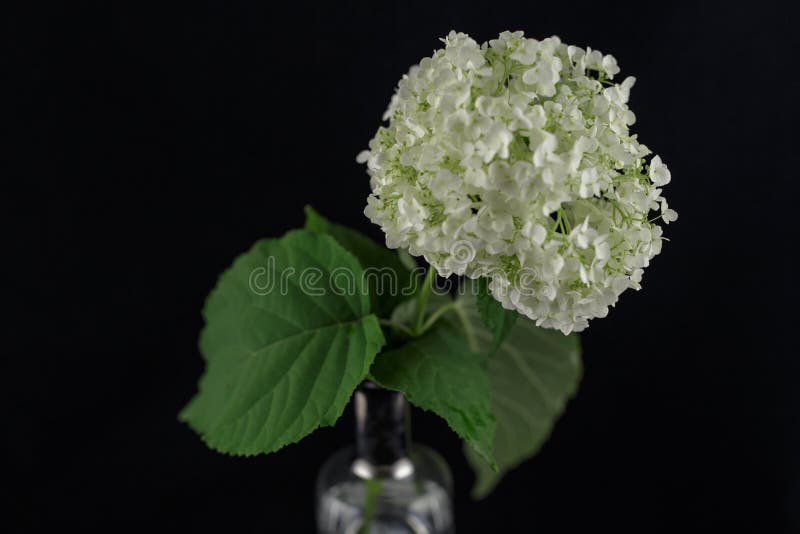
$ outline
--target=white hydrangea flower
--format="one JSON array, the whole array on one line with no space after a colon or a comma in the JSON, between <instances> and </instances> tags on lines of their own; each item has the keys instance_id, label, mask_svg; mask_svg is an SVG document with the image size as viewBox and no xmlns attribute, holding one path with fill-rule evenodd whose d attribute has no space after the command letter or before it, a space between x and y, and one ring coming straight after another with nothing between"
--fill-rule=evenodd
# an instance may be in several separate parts
<instances>
[{"instance_id":1,"label":"white hydrangea flower","mask_svg":"<svg viewBox=\"0 0 800 534\"><path fill-rule=\"evenodd\" d=\"M442 275L489 276L491 293L508 309L515 309L543 326L567 333L584 329L591 318L604 317L626 288L639 289L643 270L661 249L662 229L654 222L661 217L666 224L678 218L662 196L661 187L670 182L670 172L657 155L647 161L650 150L628 131L636 116L626 107L635 78L629 77L619 83L611 81L620 70L614 58L594 50L564 45L556 36L539 41L524 37L522 32L506 32L481 46L466 34L453 32L441 41L446 45L415 66L401 79L384 117L389 126L381 126L357 161L367 163L372 192L364 213L385 231L387 246L423 256Z\"/></svg>"}]
</instances>

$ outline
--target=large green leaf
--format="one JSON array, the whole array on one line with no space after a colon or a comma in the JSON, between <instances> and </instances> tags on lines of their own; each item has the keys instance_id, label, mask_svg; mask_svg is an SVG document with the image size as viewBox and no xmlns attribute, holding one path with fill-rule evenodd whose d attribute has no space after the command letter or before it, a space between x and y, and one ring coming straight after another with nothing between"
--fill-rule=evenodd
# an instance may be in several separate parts
<instances>
[{"instance_id":1,"label":"large green leaf","mask_svg":"<svg viewBox=\"0 0 800 534\"><path fill-rule=\"evenodd\" d=\"M495 299L491 294L488 287L488 279L482 276L477 283L478 290L477 299L477 303L481 318L484 323L493 334L493 339L489 349L489 354L494 354L511 331L519 315L517 311L505 309L500 302Z\"/></svg>"},{"instance_id":2,"label":"large green leaf","mask_svg":"<svg viewBox=\"0 0 800 534\"><path fill-rule=\"evenodd\" d=\"M537 327L534 322L521 317L500 347L489 359L488 366L493 412L497 422L493 443L493 451L499 470L495 470L469 448L465 447L467 458L476 473L476 481L472 492L474 497L481 498L487 495L507 472L535 454L548 437L556 420L563 411L566 403L577 389L582 371L578 334L566 336L557 331ZM493 344L494 336L482 323L472 298L460 300L478 341L485 350Z\"/></svg>"},{"instance_id":3,"label":"large green leaf","mask_svg":"<svg viewBox=\"0 0 800 534\"><path fill-rule=\"evenodd\" d=\"M330 222L311 207L306 205L306 229L331 236L341 245L356 257L365 271L365 277L373 309L379 317L388 317L397 305L416 293L419 287L418 272L414 270L407 254L401 254L378 244L366 236L347 227Z\"/></svg>"},{"instance_id":4,"label":"large green leaf","mask_svg":"<svg viewBox=\"0 0 800 534\"><path fill-rule=\"evenodd\" d=\"M222 452L247 455L272 452L307 435L319 426L332 425L340 416L354 389L367 375L374 358L385 342L378 320L370 311L370 303L362 286L359 262L331 237L300 229L281 238L259 241L223 274L208 299L204 311L206 325L201 335L200 347L207 366L199 385L199 391L179 416L200 434L209 446ZM353 274L352 287L347 291L336 282L337 291L331 291L331 270L342 267Z\"/></svg>"},{"instance_id":5,"label":"large green leaf","mask_svg":"<svg viewBox=\"0 0 800 534\"><path fill-rule=\"evenodd\" d=\"M491 450L495 424L491 411L491 403L485 356L471 352L462 332L447 321L439 323L423 335L395 349L381 354L372 366L371 375L376 382L389 389L402 391L411 403L421 408L435 413L445 419L451 428L469 444L483 460L489 469L494 462Z\"/></svg>"}]
</instances>

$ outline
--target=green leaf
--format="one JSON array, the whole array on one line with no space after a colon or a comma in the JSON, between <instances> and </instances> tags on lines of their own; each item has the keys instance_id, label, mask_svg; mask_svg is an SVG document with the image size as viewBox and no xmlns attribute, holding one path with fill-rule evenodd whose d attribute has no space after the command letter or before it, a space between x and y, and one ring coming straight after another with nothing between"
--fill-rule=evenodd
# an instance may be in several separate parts
<instances>
[{"instance_id":1,"label":"green leaf","mask_svg":"<svg viewBox=\"0 0 800 534\"><path fill-rule=\"evenodd\" d=\"M482 276L477 283L478 287L477 304L482 321L493 333L493 340L489 348L489 354L494 354L506 338L516 322L519 315L517 311L505 309L500 302L495 299L491 294L488 287L488 279Z\"/></svg>"},{"instance_id":2,"label":"green leaf","mask_svg":"<svg viewBox=\"0 0 800 534\"><path fill-rule=\"evenodd\" d=\"M259 241L247 252L236 259L232 267L222 274L204 309L206 324L200 339L200 348L207 365L199 384L199 392L178 416L199 433L210 447L226 453L248 455L272 452L307 435L319 426L333 425L340 416L354 389L367 375L373 360L385 341L376 316L370 313L370 305L360 278L362 270L356 259L331 237L302 230L288 233L284 238ZM353 273L354 291L332 291L330 272L336 268L344 268Z\"/></svg>"},{"instance_id":3,"label":"green leaf","mask_svg":"<svg viewBox=\"0 0 800 534\"><path fill-rule=\"evenodd\" d=\"M496 419L496 429L493 441L493 451L499 470L495 470L466 446L465 453L476 474L476 481L472 493L474 498L482 498L492 491L504 474L535 454L548 437L556 420L563 411L566 403L577 390L582 371L578 334L566 336L557 331L537 327L533 321L522 318L514 327L497 352L489 358L488 366L493 412ZM468 317L476 338L486 349L493 343L494 335L482 323L471 299L462 299L464 310Z\"/></svg>"},{"instance_id":4,"label":"green leaf","mask_svg":"<svg viewBox=\"0 0 800 534\"><path fill-rule=\"evenodd\" d=\"M495 424L491 411L489 384L485 367L485 357L470 351L462 333L448 322L442 321L421 336L396 349L385 352L377 358L371 369L372 378L383 387L403 392L411 403L421 408L435 413L445 419L451 428L469 444L490 465L494 464L491 447Z\"/></svg>"},{"instance_id":5,"label":"green leaf","mask_svg":"<svg viewBox=\"0 0 800 534\"><path fill-rule=\"evenodd\" d=\"M403 256L375 242L361 233L341 225L332 223L318 213L310 206L305 206L306 220L305 228L314 232L332 236L343 247L356 257L365 271L372 308L379 317L389 317L396 306L415 294L419 285L418 274Z\"/></svg>"}]
</instances>

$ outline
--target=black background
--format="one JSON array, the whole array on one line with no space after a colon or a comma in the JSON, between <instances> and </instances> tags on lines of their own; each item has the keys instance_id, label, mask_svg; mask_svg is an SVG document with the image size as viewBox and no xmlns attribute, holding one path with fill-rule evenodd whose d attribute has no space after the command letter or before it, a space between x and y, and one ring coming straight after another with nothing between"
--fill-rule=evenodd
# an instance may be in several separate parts
<instances>
[{"instance_id":1,"label":"black background","mask_svg":"<svg viewBox=\"0 0 800 534\"><path fill-rule=\"evenodd\" d=\"M398 78L454 28L482 41L514 28L540 38L556 33L565 41L616 55L623 72L639 78L631 96L640 138L668 163L674 178L665 193L681 218L666 229L670 241L645 274L643 291L626 293L607 319L595 321L583 337L586 370L581 389L540 454L508 477L488 499L474 504L467 495L472 479L456 439L438 418L415 413L415 436L445 454L455 473L458 532L800 532L799 354L789 343L797 305L789 274L796 252L797 51L793 14L773 3L445 2L271 3L251 0L239 2L27 4L5 9L3 68L14 93L4 104L5 156L22 165L4 174L3 212L13 217L6 229L19 247L3 259L24 272L7 278L8 293L23 297L6 308L20 325L9 333L22 344L4 356L5 430L2 484L13 532L68 524L112 532L164 526L182 532L312 532L313 480L322 460L352 439L350 418L270 457L232 458L211 452L175 415L192 394L203 366L196 347L202 303L219 273L255 240L300 226L306 202L331 218L381 238L362 214L369 181L354 157L371 139Z\"/></svg>"}]
</instances>

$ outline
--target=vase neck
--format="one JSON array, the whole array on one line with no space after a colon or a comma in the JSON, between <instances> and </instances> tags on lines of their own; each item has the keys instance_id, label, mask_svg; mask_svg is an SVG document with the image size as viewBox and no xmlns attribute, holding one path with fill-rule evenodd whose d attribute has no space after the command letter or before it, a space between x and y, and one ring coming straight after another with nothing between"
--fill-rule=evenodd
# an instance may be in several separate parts
<instances>
[{"instance_id":1,"label":"vase neck","mask_svg":"<svg viewBox=\"0 0 800 534\"><path fill-rule=\"evenodd\" d=\"M410 474L413 469L408 458L409 440L409 412L407 402L403 394L382 388L371 382L365 382L356 389L354 397L356 440L356 459L352 467L357 474L365 478L380 476L402 477Z\"/></svg>"}]
</instances>

